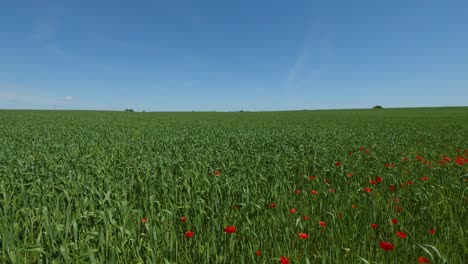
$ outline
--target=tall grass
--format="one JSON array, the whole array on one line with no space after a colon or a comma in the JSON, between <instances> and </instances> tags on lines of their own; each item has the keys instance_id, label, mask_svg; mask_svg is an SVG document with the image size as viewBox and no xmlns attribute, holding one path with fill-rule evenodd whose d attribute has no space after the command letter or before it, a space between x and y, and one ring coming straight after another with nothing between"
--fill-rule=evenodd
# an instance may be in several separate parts
<instances>
[{"instance_id":1,"label":"tall grass","mask_svg":"<svg viewBox=\"0 0 468 264\"><path fill-rule=\"evenodd\" d=\"M437 263L465 263L468 259L468 199L467 164L456 164L457 157L468 158L468 108L441 108L437 109L404 109L282 112L272 113L138 113L59 111L0 111L0 237L3 243L0 261L10 263L248 263L278 263L282 255L294 263L417 263L420 256ZM392 242L394 249L387 252L378 246L381 241ZM236 226L236 232L230 234L223 231L229 225ZM406 233L406 238L397 237L397 230ZM190 230L195 233L189 239L183 234ZM379 175L383 182L370 184ZM301 232L309 235L305 240L297 235ZM371 223L379 224L376 229L370 228ZM186 215L186 223L179 219ZM363 190L369 186L370 193Z\"/></svg>"}]
</instances>

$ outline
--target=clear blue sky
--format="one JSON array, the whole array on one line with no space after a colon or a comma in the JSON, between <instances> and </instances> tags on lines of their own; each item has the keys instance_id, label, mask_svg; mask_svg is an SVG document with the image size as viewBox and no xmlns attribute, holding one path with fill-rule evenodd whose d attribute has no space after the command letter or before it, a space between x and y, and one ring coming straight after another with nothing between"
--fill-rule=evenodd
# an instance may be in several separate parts
<instances>
[{"instance_id":1,"label":"clear blue sky","mask_svg":"<svg viewBox=\"0 0 468 264\"><path fill-rule=\"evenodd\" d=\"M232 0L195 1L117 0L110 1L84 0L6 0L0 2L0 108L51 109L55 104L58 109L95 109L118 110L130 107L137 110L168 111L213 110L219 111L352 108L366 108L379 104L385 107L447 106L468 105L468 1L464 0L344 1L278 1Z\"/></svg>"}]
</instances>

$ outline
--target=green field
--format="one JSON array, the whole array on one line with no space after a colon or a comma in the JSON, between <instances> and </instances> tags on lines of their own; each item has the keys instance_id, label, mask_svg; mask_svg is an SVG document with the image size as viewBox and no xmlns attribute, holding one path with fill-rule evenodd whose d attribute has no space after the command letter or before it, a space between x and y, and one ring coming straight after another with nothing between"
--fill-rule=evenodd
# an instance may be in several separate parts
<instances>
[{"instance_id":1,"label":"green field","mask_svg":"<svg viewBox=\"0 0 468 264\"><path fill-rule=\"evenodd\" d=\"M348 110L233 113L136 113L81 111L0 111L0 237L2 241L0 262L13 263L169 263L279 263L282 255L293 263L417 263L421 256L433 263L468 263L468 108L422 108L417 109ZM383 241L394 244L393 250L383 250L378 244ZM237 230L233 233L223 232L231 224ZM186 231L193 231L193 237L185 237Z\"/></svg>"}]
</instances>

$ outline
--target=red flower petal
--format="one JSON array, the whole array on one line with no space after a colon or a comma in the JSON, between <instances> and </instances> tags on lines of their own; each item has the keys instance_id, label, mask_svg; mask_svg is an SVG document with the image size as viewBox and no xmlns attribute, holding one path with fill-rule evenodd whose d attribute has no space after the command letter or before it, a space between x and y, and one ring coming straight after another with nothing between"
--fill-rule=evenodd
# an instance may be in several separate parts
<instances>
[{"instance_id":1,"label":"red flower petal","mask_svg":"<svg viewBox=\"0 0 468 264\"><path fill-rule=\"evenodd\" d=\"M418 263L430 263L430 260L422 256L421 255L418 259Z\"/></svg>"},{"instance_id":2,"label":"red flower petal","mask_svg":"<svg viewBox=\"0 0 468 264\"><path fill-rule=\"evenodd\" d=\"M236 232L236 228L233 226L228 226L224 228L224 232L227 233L231 234Z\"/></svg>"},{"instance_id":3,"label":"red flower petal","mask_svg":"<svg viewBox=\"0 0 468 264\"><path fill-rule=\"evenodd\" d=\"M407 236L406 233L405 233L401 231L397 231L396 235L397 233L397 237L398 236L401 238L405 238Z\"/></svg>"},{"instance_id":4,"label":"red flower petal","mask_svg":"<svg viewBox=\"0 0 468 264\"><path fill-rule=\"evenodd\" d=\"M190 230L185 232L185 237L187 238L191 238L194 234L194 232Z\"/></svg>"},{"instance_id":5,"label":"red flower petal","mask_svg":"<svg viewBox=\"0 0 468 264\"><path fill-rule=\"evenodd\" d=\"M382 241L379 243L379 247L386 251L389 251L394 249L394 245L392 243L384 241Z\"/></svg>"}]
</instances>

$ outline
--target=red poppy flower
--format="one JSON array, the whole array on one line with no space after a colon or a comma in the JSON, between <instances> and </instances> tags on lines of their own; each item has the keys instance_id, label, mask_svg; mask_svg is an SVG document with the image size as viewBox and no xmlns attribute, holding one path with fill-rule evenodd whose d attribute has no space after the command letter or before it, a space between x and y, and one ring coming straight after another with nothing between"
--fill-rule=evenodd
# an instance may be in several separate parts
<instances>
[{"instance_id":1,"label":"red poppy flower","mask_svg":"<svg viewBox=\"0 0 468 264\"><path fill-rule=\"evenodd\" d=\"M386 251L389 251L394 249L394 245L392 243L384 241L383 241L379 243L379 247Z\"/></svg>"},{"instance_id":2,"label":"red poppy flower","mask_svg":"<svg viewBox=\"0 0 468 264\"><path fill-rule=\"evenodd\" d=\"M348 155L351 156L354 154L350 151L349 153L348 151Z\"/></svg>"},{"instance_id":3,"label":"red poppy flower","mask_svg":"<svg viewBox=\"0 0 468 264\"><path fill-rule=\"evenodd\" d=\"M354 209L356 208L356 205L352 204L354 205L350 206Z\"/></svg>"},{"instance_id":4,"label":"red poppy flower","mask_svg":"<svg viewBox=\"0 0 468 264\"><path fill-rule=\"evenodd\" d=\"M300 188L299 190L298 188L295 192L296 194L300 194L301 192Z\"/></svg>"},{"instance_id":5,"label":"red poppy flower","mask_svg":"<svg viewBox=\"0 0 468 264\"><path fill-rule=\"evenodd\" d=\"M316 195L318 192L316 190L312 190L311 193L311 194Z\"/></svg>"},{"instance_id":6,"label":"red poppy flower","mask_svg":"<svg viewBox=\"0 0 468 264\"><path fill-rule=\"evenodd\" d=\"M353 175L353 173L347 173L346 176L348 177L352 177Z\"/></svg>"},{"instance_id":7,"label":"red poppy flower","mask_svg":"<svg viewBox=\"0 0 468 264\"><path fill-rule=\"evenodd\" d=\"M308 238L308 234L304 233L298 233L298 236L302 239L307 239Z\"/></svg>"},{"instance_id":8,"label":"red poppy flower","mask_svg":"<svg viewBox=\"0 0 468 264\"><path fill-rule=\"evenodd\" d=\"M397 219L392 219L391 221L395 226L398 222Z\"/></svg>"},{"instance_id":9,"label":"red poppy flower","mask_svg":"<svg viewBox=\"0 0 468 264\"><path fill-rule=\"evenodd\" d=\"M308 179L311 180L313 180L317 177L312 175L311 177L310 175Z\"/></svg>"},{"instance_id":10,"label":"red poppy flower","mask_svg":"<svg viewBox=\"0 0 468 264\"><path fill-rule=\"evenodd\" d=\"M410 181L407 181L408 186L409 185L413 185L414 182L412 180L408 180Z\"/></svg>"},{"instance_id":11,"label":"red poppy flower","mask_svg":"<svg viewBox=\"0 0 468 264\"><path fill-rule=\"evenodd\" d=\"M373 229L374 229L378 228L378 224L373 223L369 225L371 226L370 227Z\"/></svg>"},{"instance_id":12,"label":"red poppy flower","mask_svg":"<svg viewBox=\"0 0 468 264\"><path fill-rule=\"evenodd\" d=\"M326 184L330 184L330 180L326 179L324 179L324 181Z\"/></svg>"},{"instance_id":13,"label":"red poppy flower","mask_svg":"<svg viewBox=\"0 0 468 264\"><path fill-rule=\"evenodd\" d=\"M270 208L275 208L276 204L274 203L272 203L267 206Z\"/></svg>"},{"instance_id":14,"label":"red poppy flower","mask_svg":"<svg viewBox=\"0 0 468 264\"><path fill-rule=\"evenodd\" d=\"M296 209L295 208L291 208L290 211L291 215L292 214L296 213Z\"/></svg>"},{"instance_id":15,"label":"red poppy flower","mask_svg":"<svg viewBox=\"0 0 468 264\"><path fill-rule=\"evenodd\" d=\"M289 264L290 263L288 258L287 257L281 256L280 260L281 264Z\"/></svg>"},{"instance_id":16,"label":"red poppy flower","mask_svg":"<svg viewBox=\"0 0 468 264\"><path fill-rule=\"evenodd\" d=\"M147 222L147 218L142 218L141 221L141 223L145 224Z\"/></svg>"},{"instance_id":17,"label":"red poppy flower","mask_svg":"<svg viewBox=\"0 0 468 264\"><path fill-rule=\"evenodd\" d=\"M362 147L359 148L360 151L364 151L364 148Z\"/></svg>"},{"instance_id":18,"label":"red poppy flower","mask_svg":"<svg viewBox=\"0 0 468 264\"><path fill-rule=\"evenodd\" d=\"M261 252L262 251L258 250L257 249L256 254L258 257L261 256Z\"/></svg>"},{"instance_id":19,"label":"red poppy flower","mask_svg":"<svg viewBox=\"0 0 468 264\"><path fill-rule=\"evenodd\" d=\"M398 237L403 238L405 238L407 236L406 233L405 233L401 231L397 231L397 233L396 233Z\"/></svg>"},{"instance_id":20,"label":"red poppy flower","mask_svg":"<svg viewBox=\"0 0 468 264\"><path fill-rule=\"evenodd\" d=\"M224 232L227 233L231 234L236 232L236 228L233 226L228 226L224 228Z\"/></svg>"},{"instance_id":21,"label":"red poppy flower","mask_svg":"<svg viewBox=\"0 0 468 264\"><path fill-rule=\"evenodd\" d=\"M369 154L370 151L369 150L365 150L365 154Z\"/></svg>"},{"instance_id":22,"label":"red poppy flower","mask_svg":"<svg viewBox=\"0 0 468 264\"><path fill-rule=\"evenodd\" d=\"M369 183L373 185L376 185L378 183L374 180L369 180Z\"/></svg>"},{"instance_id":23,"label":"red poppy flower","mask_svg":"<svg viewBox=\"0 0 468 264\"><path fill-rule=\"evenodd\" d=\"M390 185L389 188L390 191L394 191L395 189L395 185Z\"/></svg>"},{"instance_id":24,"label":"red poppy flower","mask_svg":"<svg viewBox=\"0 0 468 264\"><path fill-rule=\"evenodd\" d=\"M403 210L403 208L399 206L394 206L395 211L398 212L402 212Z\"/></svg>"},{"instance_id":25,"label":"red poppy flower","mask_svg":"<svg viewBox=\"0 0 468 264\"><path fill-rule=\"evenodd\" d=\"M371 189L368 187L364 187L363 190L364 191L368 193L371 193Z\"/></svg>"},{"instance_id":26,"label":"red poppy flower","mask_svg":"<svg viewBox=\"0 0 468 264\"><path fill-rule=\"evenodd\" d=\"M186 216L182 216L180 219L181 222L184 223L185 223L187 219Z\"/></svg>"},{"instance_id":27,"label":"red poppy flower","mask_svg":"<svg viewBox=\"0 0 468 264\"><path fill-rule=\"evenodd\" d=\"M221 175L220 174L220 172L219 171L215 171L214 175L215 174L217 176Z\"/></svg>"},{"instance_id":28,"label":"red poppy flower","mask_svg":"<svg viewBox=\"0 0 468 264\"><path fill-rule=\"evenodd\" d=\"M459 165L463 165L465 162L464 158L460 156L458 156L455 162Z\"/></svg>"},{"instance_id":29,"label":"red poppy flower","mask_svg":"<svg viewBox=\"0 0 468 264\"><path fill-rule=\"evenodd\" d=\"M381 183L382 182L382 178L379 176L377 176L376 179L377 183Z\"/></svg>"},{"instance_id":30,"label":"red poppy flower","mask_svg":"<svg viewBox=\"0 0 468 264\"><path fill-rule=\"evenodd\" d=\"M436 230L434 229L436 228L433 228L429 230L429 234L432 235L434 235Z\"/></svg>"},{"instance_id":31,"label":"red poppy flower","mask_svg":"<svg viewBox=\"0 0 468 264\"><path fill-rule=\"evenodd\" d=\"M238 205L234 205L234 207L232 207L236 210L239 210L240 208L240 206Z\"/></svg>"},{"instance_id":32,"label":"red poppy flower","mask_svg":"<svg viewBox=\"0 0 468 264\"><path fill-rule=\"evenodd\" d=\"M320 221L319 224L320 226L325 227L326 227L326 222L322 221Z\"/></svg>"},{"instance_id":33,"label":"red poppy flower","mask_svg":"<svg viewBox=\"0 0 468 264\"><path fill-rule=\"evenodd\" d=\"M331 188L329 190L330 193L334 193L335 191L335 189Z\"/></svg>"},{"instance_id":34,"label":"red poppy flower","mask_svg":"<svg viewBox=\"0 0 468 264\"><path fill-rule=\"evenodd\" d=\"M334 164L338 167L342 165L342 162L339 162L339 161Z\"/></svg>"},{"instance_id":35,"label":"red poppy flower","mask_svg":"<svg viewBox=\"0 0 468 264\"><path fill-rule=\"evenodd\" d=\"M303 217L302 215L302 220L305 221L311 220L310 219L310 217L305 215Z\"/></svg>"},{"instance_id":36,"label":"red poppy flower","mask_svg":"<svg viewBox=\"0 0 468 264\"><path fill-rule=\"evenodd\" d=\"M185 232L185 237L187 238L191 238L194 234L194 232L190 230Z\"/></svg>"},{"instance_id":37,"label":"red poppy flower","mask_svg":"<svg viewBox=\"0 0 468 264\"><path fill-rule=\"evenodd\" d=\"M421 255L418 259L418 263L430 263L430 260L422 256Z\"/></svg>"}]
</instances>

